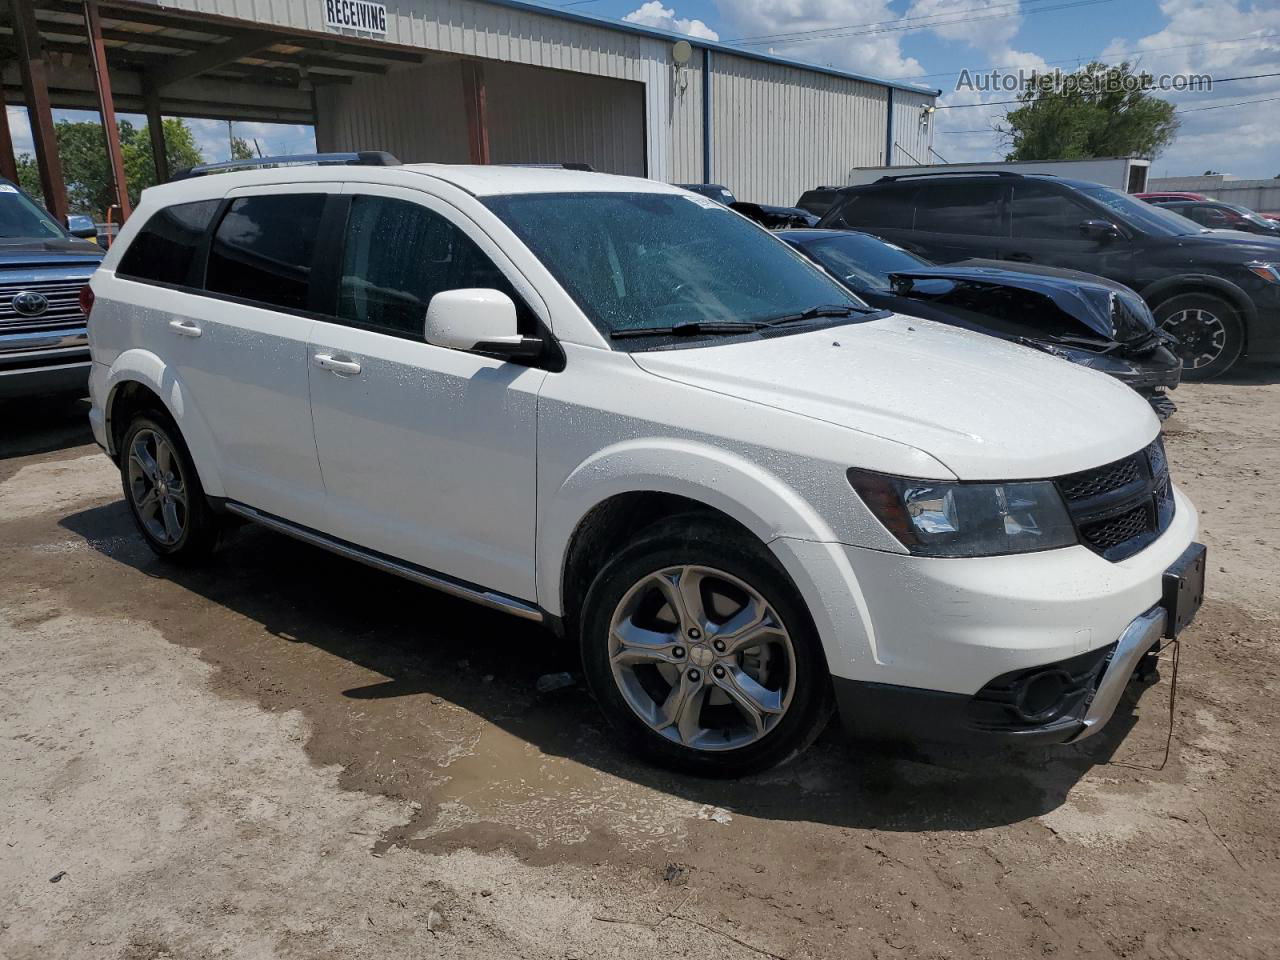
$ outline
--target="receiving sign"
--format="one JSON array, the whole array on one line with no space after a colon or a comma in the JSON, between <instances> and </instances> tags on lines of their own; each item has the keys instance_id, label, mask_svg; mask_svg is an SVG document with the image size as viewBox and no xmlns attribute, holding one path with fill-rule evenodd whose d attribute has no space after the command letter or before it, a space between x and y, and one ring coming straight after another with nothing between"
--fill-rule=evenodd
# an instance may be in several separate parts
<instances>
[{"instance_id":1,"label":"receiving sign","mask_svg":"<svg viewBox=\"0 0 1280 960\"><path fill-rule=\"evenodd\" d=\"M371 2L367 0L324 0L326 26L330 27L362 30L382 34L386 34L386 8L383 4Z\"/></svg>"}]
</instances>

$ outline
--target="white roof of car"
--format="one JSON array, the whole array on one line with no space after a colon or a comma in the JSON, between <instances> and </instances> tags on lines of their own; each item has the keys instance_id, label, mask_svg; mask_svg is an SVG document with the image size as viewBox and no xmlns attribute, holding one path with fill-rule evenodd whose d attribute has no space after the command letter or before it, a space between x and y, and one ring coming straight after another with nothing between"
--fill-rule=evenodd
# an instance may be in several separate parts
<instances>
[{"instance_id":1,"label":"white roof of car","mask_svg":"<svg viewBox=\"0 0 1280 960\"><path fill-rule=\"evenodd\" d=\"M534 193L583 192L650 192L673 193L680 190L667 184L643 178L558 168L551 168L486 165L407 164L397 169L425 174L448 182L477 196Z\"/></svg>"}]
</instances>

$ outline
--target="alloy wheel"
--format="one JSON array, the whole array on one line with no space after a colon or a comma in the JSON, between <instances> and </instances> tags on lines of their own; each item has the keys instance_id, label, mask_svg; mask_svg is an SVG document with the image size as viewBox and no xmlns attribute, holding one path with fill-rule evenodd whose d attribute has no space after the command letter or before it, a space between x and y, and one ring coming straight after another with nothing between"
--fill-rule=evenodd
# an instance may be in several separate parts
<instances>
[{"instance_id":1,"label":"alloy wheel","mask_svg":"<svg viewBox=\"0 0 1280 960\"><path fill-rule=\"evenodd\" d=\"M1211 365L1223 354L1227 344L1227 330L1221 319L1211 311L1201 308L1190 308L1177 311L1169 315L1161 324L1162 328L1176 337L1179 342L1172 346L1174 353L1182 359L1184 368L1195 370Z\"/></svg>"},{"instance_id":2,"label":"alloy wheel","mask_svg":"<svg viewBox=\"0 0 1280 960\"><path fill-rule=\"evenodd\" d=\"M163 546L172 546L181 539L189 517L188 491L179 461L171 442L159 432L144 428L134 435L128 454L128 477L130 496L141 523L152 538Z\"/></svg>"},{"instance_id":3,"label":"alloy wheel","mask_svg":"<svg viewBox=\"0 0 1280 960\"><path fill-rule=\"evenodd\" d=\"M715 751L742 748L767 736L787 713L795 688L795 654L791 637L775 611L758 591L732 575L706 566L683 565L661 569L639 580L622 598L611 617L609 655L613 677L627 704L652 730L675 743L698 750Z\"/></svg>"}]
</instances>

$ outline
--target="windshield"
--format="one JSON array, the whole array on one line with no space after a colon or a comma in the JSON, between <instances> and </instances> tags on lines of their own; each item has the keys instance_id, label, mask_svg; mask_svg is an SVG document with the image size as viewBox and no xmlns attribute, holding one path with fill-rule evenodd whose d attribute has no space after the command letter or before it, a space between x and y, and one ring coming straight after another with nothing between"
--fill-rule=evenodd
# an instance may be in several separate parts
<instances>
[{"instance_id":1,"label":"windshield","mask_svg":"<svg viewBox=\"0 0 1280 960\"><path fill-rule=\"evenodd\" d=\"M802 312L819 305L843 305L866 309L864 304L798 253L746 219L709 199L690 195L640 192L512 195L487 198L486 205L514 231L552 273L588 317L607 337L620 331L667 330L679 324L758 323Z\"/></svg>"},{"instance_id":2,"label":"windshield","mask_svg":"<svg viewBox=\"0 0 1280 960\"><path fill-rule=\"evenodd\" d=\"M888 292L891 286L888 277L891 272L911 270L931 265L928 261L872 236L855 232L837 236L825 236L809 239L798 236L793 240L818 263L856 290Z\"/></svg>"},{"instance_id":3,"label":"windshield","mask_svg":"<svg viewBox=\"0 0 1280 960\"><path fill-rule=\"evenodd\" d=\"M1204 232L1203 228L1185 217L1155 205L1150 204L1114 189L1096 184L1083 185L1077 184L1075 189L1117 214L1124 223L1143 232L1163 236L1180 236Z\"/></svg>"},{"instance_id":4,"label":"windshield","mask_svg":"<svg viewBox=\"0 0 1280 960\"><path fill-rule=\"evenodd\" d=\"M0 240L17 239L66 239L66 232L59 227L49 214L21 193L11 184L0 182Z\"/></svg>"}]
</instances>

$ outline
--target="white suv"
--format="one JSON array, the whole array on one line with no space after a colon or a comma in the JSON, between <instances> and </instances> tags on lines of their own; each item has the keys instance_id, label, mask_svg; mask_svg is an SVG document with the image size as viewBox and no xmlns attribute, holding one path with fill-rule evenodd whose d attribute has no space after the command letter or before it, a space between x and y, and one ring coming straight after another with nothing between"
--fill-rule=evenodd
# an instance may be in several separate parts
<instances>
[{"instance_id":1,"label":"white suv","mask_svg":"<svg viewBox=\"0 0 1280 960\"><path fill-rule=\"evenodd\" d=\"M871 309L781 241L715 201L647 180L555 169L359 164L292 166L195 177L149 190L92 281L92 425L97 440L120 465L125 493L143 537L162 558L191 561L213 549L222 515L234 514L396 574L545 625L579 643L588 685L621 738L657 762L706 775L737 775L779 762L811 742L835 708L852 733L934 740L1064 742L1090 735L1108 720L1136 667L1196 612L1204 580L1195 509L1170 482L1156 419L1143 399L1110 378L991 337Z\"/></svg>"}]
</instances>

